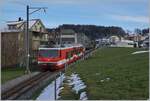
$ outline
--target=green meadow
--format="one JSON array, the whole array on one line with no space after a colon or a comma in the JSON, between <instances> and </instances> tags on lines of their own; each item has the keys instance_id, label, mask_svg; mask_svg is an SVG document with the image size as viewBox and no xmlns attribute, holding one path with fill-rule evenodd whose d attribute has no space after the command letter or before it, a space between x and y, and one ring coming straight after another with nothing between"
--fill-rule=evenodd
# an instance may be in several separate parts
<instances>
[{"instance_id":1,"label":"green meadow","mask_svg":"<svg viewBox=\"0 0 150 101\"><path fill-rule=\"evenodd\" d=\"M96 50L96 51L92 56L85 60L77 63L73 66L67 69L66 74L67 75L69 75L74 72L78 73L81 78L87 86L85 90L87 93L89 101L90 100L144 100L149 98L149 57L148 52L146 53L136 54L132 54L133 52L142 50L144 49L132 48L103 48ZM71 91L71 89L65 85L64 89L61 93L61 99L65 100L70 99L77 99L79 95L75 95L75 93Z\"/></svg>"}]
</instances>

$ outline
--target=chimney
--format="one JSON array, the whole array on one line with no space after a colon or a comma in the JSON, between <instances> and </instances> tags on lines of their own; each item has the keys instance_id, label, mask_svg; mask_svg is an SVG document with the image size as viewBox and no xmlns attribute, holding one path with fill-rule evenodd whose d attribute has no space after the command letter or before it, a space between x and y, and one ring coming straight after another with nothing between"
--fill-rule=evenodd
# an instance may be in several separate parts
<instances>
[{"instance_id":1,"label":"chimney","mask_svg":"<svg viewBox=\"0 0 150 101\"><path fill-rule=\"evenodd\" d=\"M20 17L19 16L18 21L22 21L24 20Z\"/></svg>"}]
</instances>

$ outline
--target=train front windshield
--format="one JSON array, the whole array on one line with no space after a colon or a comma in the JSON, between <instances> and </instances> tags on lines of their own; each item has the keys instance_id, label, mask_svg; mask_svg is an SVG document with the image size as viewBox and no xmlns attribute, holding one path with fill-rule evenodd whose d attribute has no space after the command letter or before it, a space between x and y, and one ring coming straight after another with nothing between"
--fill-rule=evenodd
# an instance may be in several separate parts
<instances>
[{"instance_id":1,"label":"train front windshield","mask_svg":"<svg viewBox=\"0 0 150 101\"><path fill-rule=\"evenodd\" d=\"M40 50L39 52L39 56L42 57L50 58L54 58L59 56L59 54L58 50Z\"/></svg>"}]
</instances>

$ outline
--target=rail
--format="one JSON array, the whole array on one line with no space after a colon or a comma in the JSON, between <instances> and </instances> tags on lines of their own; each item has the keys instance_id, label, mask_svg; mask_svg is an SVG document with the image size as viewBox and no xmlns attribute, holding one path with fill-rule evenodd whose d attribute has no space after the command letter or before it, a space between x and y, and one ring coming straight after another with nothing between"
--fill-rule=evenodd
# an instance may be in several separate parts
<instances>
[{"instance_id":1,"label":"rail","mask_svg":"<svg viewBox=\"0 0 150 101\"><path fill-rule=\"evenodd\" d=\"M50 72L43 72L38 75L33 77L28 80L24 81L23 82L8 90L4 92L2 92L2 97L1 95L2 99L3 100L7 99L8 100L12 100L16 99L25 92L32 88L33 87L40 82L46 78L50 75Z\"/></svg>"}]
</instances>

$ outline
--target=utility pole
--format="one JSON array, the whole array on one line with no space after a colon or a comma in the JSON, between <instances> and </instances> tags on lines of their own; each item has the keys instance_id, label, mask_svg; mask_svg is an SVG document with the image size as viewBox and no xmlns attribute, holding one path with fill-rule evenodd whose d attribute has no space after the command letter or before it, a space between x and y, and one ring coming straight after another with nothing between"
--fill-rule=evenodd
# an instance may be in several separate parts
<instances>
[{"instance_id":1,"label":"utility pole","mask_svg":"<svg viewBox=\"0 0 150 101\"><path fill-rule=\"evenodd\" d=\"M57 100L57 83L56 79L57 79L55 75L54 89L54 99Z\"/></svg>"},{"instance_id":2,"label":"utility pole","mask_svg":"<svg viewBox=\"0 0 150 101\"><path fill-rule=\"evenodd\" d=\"M25 41L26 45L25 43L26 51L26 69L25 73L29 74L30 72L31 74L30 67L30 39L29 26L29 15L33 14L33 13L42 9L43 9L45 13L47 11L44 9L48 9L45 7L29 7L29 5L27 5L26 12L27 10L26 14L27 12L26 16L27 14L26 25L26 32L25 39L26 43ZM36 9L30 13L29 10L32 9Z\"/></svg>"},{"instance_id":3,"label":"utility pole","mask_svg":"<svg viewBox=\"0 0 150 101\"><path fill-rule=\"evenodd\" d=\"M30 42L29 37L29 26L28 28L29 24L29 6L27 4L27 14L26 27L26 36L25 34L26 38L25 37L26 41L26 59L27 57L26 64L26 69L25 73L28 73L26 74L30 73L29 65L30 55L29 51L30 47L30 46L29 42L30 44L29 40Z\"/></svg>"},{"instance_id":4,"label":"utility pole","mask_svg":"<svg viewBox=\"0 0 150 101\"><path fill-rule=\"evenodd\" d=\"M59 42L61 48L62 42L62 29L60 29L60 37Z\"/></svg>"}]
</instances>

